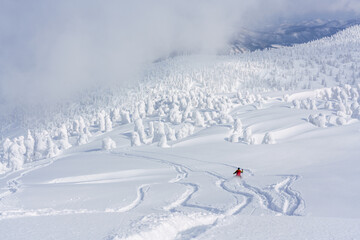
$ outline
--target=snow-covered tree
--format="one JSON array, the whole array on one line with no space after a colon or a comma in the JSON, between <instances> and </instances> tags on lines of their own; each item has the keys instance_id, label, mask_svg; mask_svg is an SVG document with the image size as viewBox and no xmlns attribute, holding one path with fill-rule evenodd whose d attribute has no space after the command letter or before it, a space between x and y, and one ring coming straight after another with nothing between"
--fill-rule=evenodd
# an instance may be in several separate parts
<instances>
[{"instance_id":1,"label":"snow-covered tree","mask_svg":"<svg viewBox=\"0 0 360 240\"><path fill-rule=\"evenodd\" d=\"M47 146L47 140L48 132L44 130L45 131L39 132L38 131L35 135L35 140L34 155L35 159L40 159L46 156Z\"/></svg>"},{"instance_id":2,"label":"snow-covered tree","mask_svg":"<svg viewBox=\"0 0 360 240\"><path fill-rule=\"evenodd\" d=\"M24 143L26 150L25 157L26 155L26 161L31 161L34 155L34 151L35 141L30 131L31 130L28 130L27 137L24 142Z\"/></svg>"},{"instance_id":3,"label":"snow-covered tree","mask_svg":"<svg viewBox=\"0 0 360 240\"><path fill-rule=\"evenodd\" d=\"M49 134L47 137L47 153L46 157L51 158L57 156L59 154L59 150L55 143L53 141Z\"/></svg>"},{"instance_id":4,"label":"snow-covered tree","mask_svg":"<svg viewBox=\"0 0 360 240\"><path fill-rule=\"evenodd\" d=\"M239 142L239 139L240 137L238 133L234 132L229 138L229 141L235 143Z\"/></svg>"},{"instance_id":5,"label":"snow-covered tree","mask_svg":"<svg viewBox=\"0 0 360 240\"><path fill-rule=\"evenodd\" d=\"M112 122L109 115L107 114L105 117L105 131L108 132L112 131Z\"/></svg>"},{"instance_id":6,"label":"snow-covered tree","mask_svg":"<svg viewBox=\"0 0 360 240\"><path fill-rule=\"evenodd\" d=\"M144 132L144 127L142 119L138 118L140 119L135 120L134 125L134 131L139 132L137 133L141 132Z\"/></svg>"},{"instance_id":7,"label":"snow-covered tree","mask_svg":"<svg viewBox=\"0 0 360 240\"><path fill-rule=\"evenodd\" d=\"M156 132L156 139L160 140L160 138L162 135L166 135L165 131L165 127L163 122L158 122L158 126Z\"/></svg>"},{"instance_id":8,"label":"snow-covered tree","mask_svg":"<svg viewBox=\"0 0 360 240\"><path fill-rule=\"evenodd\" d=\"M134 109L134 110L131 117L133 122L140 118L140 114L137 105Z\"/></svg>"},{"instance_id":9,"label":"snow-covered tree","mask_svg":"<svg viewBox=\"0 0 360 240\"><path fill-rule=\"evenodd\" d=\"M210 112L204 112L204 120L207 122L211 123L212 122L212 118Z\"/></svg>"},{"instance_id":10,"label":"snow-covered tree","mask_svg":"<svg viewBox=\"0 0 360 240\"><path fill-rule=\"evenodd\" d=\"M265 144L275 144L276 142L272 133L268 132L267 132L264 136L262 143Z\"/></svg>"},{"instance_id":11,"label":"snow-covered tree","mask_svg":"<svg viewBox=\"0 0 360 240\"><path fill-rule=\"evenodd\" d=\"M360 121L360 107L357 107L353 112L351 117L357 119L359 119Z\"/></svg>"},{"instance_id":12,"label":"snow-covered tree","mask_svg":"<svg viewBox=\"0 0 360 240\"><path fill-rule=\"evenodd\" d=\"M353 87L352 87L350 91L350 94L352 101L356 102L359 98L359 93L357 89Z\"/></svg>"},{"instance_id":13,"label":"snow-covered tree","mask_svg":"<svg viewBox=\"0 0 360 240\"><path fill-rule=\"evenodd\" d=\"M102 141L102 146L103 150L109 150L117 148L116 147L116 145L115 140L114 142L111 138L107 137L108 138L104 138Z\"/></svg>"},{"instance_id":14,"label":"snow-covered tree","mask_svg":"<svg viewBox=\"0 0 360 240\"><path fill-rule=\"evenodd\" d=\"M207 104L206 108L207 106L207 109L212 109L210 110L214 109L213 100L214 99L210 96L209 97L208 96L206 100Z\"/></svg>"},{"instance_id":15,"label":"snow-covered tree","mask_svg":"<svg viewBox=\"0 0 360 240\"><path fill-rule=\"evenodd\" d=\"M201 127L205 127L205 122L203 117L199 111L196 111L195 114L195 126Z\"/></svg>"},{"instance_id":16,"label":"snow-covered tree","mask_svg":"<svg viewBox=\"0 0 360 240\"><path fill-rule=\"evenodd\" d=\"M346 108L343 102L342 101L338 101L340 102L337 104L336 110L342 112L346 113L344 112L346 112Z\"/></svg>"},{"instance_id":17,"label":"snow-covered tree","mask_svg":"<svg viewBox=\"0 0 360 240\"><path fill-rule=\"evenodd\" d=\"M346 125L347 122L345 118L343 117L337 117L336 121L337 125L343 126L341 125Z\"/></svg>"},{"instance_id":18,"label":"snow-covered tree","mask_svg":"<svg viewBox=\"0 0 360 240\"><path fill-rule=\"evenodd\" d=\"M152 142L153 140L153 135L148 138L148 137L145 132L145 130L142 119L140 118L136 120L135 121L134 132L135 130L138 134L140 138L140 139L144 144L148 144Z\"/></svg>"},{"instance_id":19,"label":"snow-covered tree","mask_svg":"<svg viewBox=\"0 0 360 240\"><path fill-rule=\"evenodd\" d=\"M351 105L350 109L351 109L353 115L353 113L359 106L359 103L357 102L353 102Z\"/></svg>"},{"instance_id":20,"label":"snow-covered tree","mask_svg":"<svg viewBox=\"0 0 360 240\"><path fill-rule=\"evenodd\" d=\"M234 132L238 133L242 133L243 131L243 127L242 122L240 118L237 118L234 123Z\"/></svg>"},{"instance_id":21,"label":"snow-covered tree","mask_svg":"<svg viewBox=\"0 0 360 240\"><path fill-rule=\"evenodd\" d=\"M189 104L188 103L187 99L184 97L183 96L180 100L180 108L181 110L185 110Z\"/></svg>"},{"instance_id":22,"label":"snow-covered tree","mask_svg":"<svg viewBox=\"0 0 360 240\"><path fill-rule=\"evenodd\" d=\"M138 109L140 118L145 118L146 116L146 106L144 102L142 101L141 101L138 106Z\"/></svg>"},{"instance_id":23,"label":"snow-covered tree","mask_svg":"<svg viewBox=\"0 0 360 240\"><path fill-rule=\"evenodd\" d=\"M315 125L322 128L326 128L328 123L327 116L325 114L321 113L315 117Z\"/></svg>"},{"instance_id":24,"label":"snow-covered tree","mask_svg":"<svg viewBox=\"0 0 360 240\"><path fill-rule=\"evenodd\" d=\"M184 112L183 111L182 120L184 121L189 118L191 117L191 112L192 108L190 104L188 104Z\"/></svg>"},{"instance_id":25,"label":"snow-covered tree","mask_svg":"<svg viewBox=\"0 0 360 240\"><path fill-rule=\"evenodd\" d=\"M216 111L212 111L211 113L211 117L214 121L215 120L218 118L219 118L219 116L217 112Z\"/></svg>"},{"instance_id":26,"label":"snow-covered tree","mask_svg":"<svg viewBox=\"0 0 360 240\"><path fill-rule=\"evenodd\" d=\"M85 127L84 130L84 135L85 133L88 137L89 139L92 135L88 127Z\"/></svg>"},{"instance_id":27,"label":"snow-covered tree","mask_svg":"<svg viewBox=\"0 0 360 240\"><path fill-rule=\"evenodd\" d=\"M130 115L131 114L127 111L123 110L122 112L121 110L121 116L122 122L123 124L127 124L131 122Z\"/></svg>"},{"instance_id":28,"label":"snow-covered tree","mask_svg":"<svg viewBox=\"0 0 360 240\"><path fill-rule=\"evenodd\" d=\"M12 141L8 138L6 138L3 143L3 149L4 155L4 159L9 159L9 152L8 154L11 144L12 146Z\"/></svg>"},{"instance_id":29,"label":"snow-covered tree","mask_svg":"<svg viewBox=\"0 0 360 240\"><path fill-rule=\"evenodd\" d=\"M285 102L289 102L289 95L287 94L285 94L283 98Z\"/></svg>"},{"instance_id":30,"label":"snow-covered tree","mask_svg":"<svg viewBox=\"0 0 360 240\"><path fill-rule=\"evenodd\" d=\"M111 118L112 122L116 122L121 120L120 109L118 108L114 108L111 112Z\"/></svg>"},{"instance_id":31,"label":"snow-covered tree","mask_svg":"<svg viewBox=\"0 0 360 240\"><path fill-rule=\"evenodd\" d=\"M8 165L0 161L0 174L2 174L8 171L8 169L6 165Z\"/></svg>"},{"instance_id":32,"label":"snow-covered tree","mask_svg":"<svg viewBox=\"0 0 360 240\"><path fill-rule=\"evenodd\" d=\"M166 115L164 110L162 106L161 105L158 109L158 114L160 117L164 117Z\"/></svg>"},{"instance_id":33,"label":"snow-covered tree","mask_svg":"<svg viewBox=\"0 0 360 240\"><path fill-rule=\"evenodd\" d=\"M301 108L304 109L310 109L310 104L308 99L302 99L301 102Z\"/></svg>"},{"instance_id":34,"label":"snow-covered tree","mask_svg":"<svg viewBox=\"0 0 360 240\"><path fill-rule=\"evenodd\" d=\"M182 115L180 111L179 112L179 107L178 105L174 105L172 109L170 110L169 117L169 121L174 124L180 124L182 121L183 116Z\"/></svg>"},{"instance_id":35,"label":"snow-covered tree","mask_svg":"<svg viewBox=\"0 0 360 240\"><path fill-rule=\"evenodd\" d=\"M99 130L102 132L104 132L106 128L105 119L105 111L102 111L98 113L98 118Z\"/></svg>"},{"instance_id":36,"label":"snow-covered tree","mask_svg":"<svg viewBox=\"0 0 360 240\"><path fill-rule=\"evenodd\" d=\"M140 146L141 144L140 138L138 133L135 131L133 133L132 131L131 142L131 146Z\"/></svg>"},{"instance_id":37,"label":"snow-covered tree","mask_svg":"<svg viewBox=\"0 0 360 240\"><path fill-rule=\"evenodd\" d=\"M309 103L310 107L310 110L317 110L316 102L313 98L311 101L310 99L310 105Z\"/></svg>"},{"instance_id":38,"label":"snow-covered tree","mask_svg":"<svg viewBox=\"0 0 360 240\"><path fill-rule=\"evenodd\" d=\"M326 101L325 103L325 107L324 105L325 109L332 110L333 109L333 105L331 101Z\"/></svg>"},{"instance_id":39,"label":"snow-covered tree","mask_svg":"<svg viewBox=\"0 0 360 240\"><path fill-rule=\"evenodd\" d=\"M8 151L9 155L9 164L10 168L14 170L18 170L21 169L24 163L24 156L21 152L20 146L15 142L13 142L10 147Z\"/></svg>"},{"instance_id":40,"label":"snow-covered tree","mask_svg":"<svg viewBox=\"0 0 360 240\"><path fill-rule=\"evenodd\" d=\"M332 90L328 88L326 88L325 91L325 100L330 101L331 100L333 96L332 95Z\"/></svg>"},{"instance_id":41,"label":"snow-covered tree","mask_svg":"<svg viewBox=\"0 0 360 240\"><path fill-rule=\"evenodd\" d=\"M79 134L80 130L79 122L78 120L74 120L73 122L72 129L72 134L74 135Z\"/></svg>"},{"instance_id":42,"label":"snow-covered tree","mask_svg":"<svg viewBox=\"0 0 360 240\"><path fill-rule=\"evenodd\" d=\"M146 112L148 116L152 116L153 115L155 110L154 107L154 103L151 98L148 98L147 104L147 108Z\"/></svg>"},{"instance_id":43,"label":"snow-covered tree","mask_svg":"<svg viewBox=\"0 0 360 240\"><path fill-rule=\"evenodd\" d=\"M68 133L65 125L62 125L61 129L60 127L59 130L59 143L60 147L59 145L60 150L64 150L70 148L72 146L69 142Z\"/></svg>"},{"instance_id":44,"label":"snow-covered tree","mask_svg":"<svg viewBox=\"0 0 360 240\"><path fill-rule=\"evenodd\" d=\"M253 144L255 143L255 139L253 138L252 131L251 127L247 127L244 132L244 136L243 138L245 143L249 144Z\"/></svg>"},{"instance_id":45,"label":"snow-covered tree","mask_svg":"<svg viewBox=\"0 0 360 240\"><path fill-rule=\"evenodd\" d=\"M296 99L292 101L294 109L295 108L296 109L300 109L301 107L300 101L297 99Z\"/></svg>"},{"instance_id":46,"label":"snow-covered tree","mask_svg":"<svg viewBox=\"0 0 360 240\"><path fill-rule=\"evenodd\" d=\"M325 128L327 123L326 116L321 113L318 115L309 115L308 120L308 121L316 126L323 128Z\"/></svg>"},{"instance_id":47,"label":"snow-covered tree","mask_svg":"<svg viewBox=\"0 0 360 240\"><path fill-rule=\"evenodd\" d=\"M160 140L158 144L159 147L166 148L170 146L167 144L167 140L166 135L162 135L160 138Z\"/></svg>"},{"instance_id":48,"label":"snow-covered tree","mask_svg":"<svg viewBox=\"0 0 360 240\"><path fill-rule=\"evenodd\" d=\"M171 128L169 125L169 124L164 125L166 126L167 133L167 137L170 141L174 141L177 140L176 137L176 133L175 129Z\"/></svg>"},{"instance_id":49,"label":"snow-covered tree","mask_svg":"<svg viewBox=\"0 0 360 240\"><path fill-rule=\"evenodd\" d=\"M89 139L89 136L85 133L81 133L78 138L77 143L78 145L82 145L88 143Z\"/></svg>"},{"instance_id":50,"label":"snow-covered tree","mask_svg":"<svg viewBox=\"0 0 360 240\"><path fill-rule=\"evenodd\" d=\"M242 93L239 91L238 90L237 95L238 100L242 100L243 98Z\"/></svg>"},{"instance_id":51,"label":"snow-covered tree","mask_svg":"<svg viewBox=\"0 0 360 240\"><path fill-rule=\"evenodd\" d=\"M155 130L154 127L154 123L153 122L149 122L149 124L148 133L150 137L154 137Z\"/></svg>"},{"instance_id":52,"label":"snow-covered tree","mask_svg":"<svg viewBox=\"0 0 360 240\"><path fill-rule=\"evenodd\" d=\"M178 130L176 134L176 138L178 139L182 139L187 137L188 136L193 134L194 132L194 126L191 124L187 123L185 124L179 129Z\"/></svg>"},{"instance_id":53,"label":"snow-covered tree","mask_svg":"<svg viewBox=\"0 0 360 240\"><path fill-rule=\"evenodd\" d=\"M224 112L220 115L220 123L225 124L233 123L234 121L234 120L231 115L228 114Z\"/></svg>"},{"instance_id":54,"label":"snow-covered tree","mask_svg":"<svg viewBox=\"0 0 360 240\"><path fill-rule=\"evenodd\" d=\"M79 132L77 133L81 134L85 132L86 125L84 120L80 115L79 119L78 123L79 121Z\"/></svg>"}]
</instances>

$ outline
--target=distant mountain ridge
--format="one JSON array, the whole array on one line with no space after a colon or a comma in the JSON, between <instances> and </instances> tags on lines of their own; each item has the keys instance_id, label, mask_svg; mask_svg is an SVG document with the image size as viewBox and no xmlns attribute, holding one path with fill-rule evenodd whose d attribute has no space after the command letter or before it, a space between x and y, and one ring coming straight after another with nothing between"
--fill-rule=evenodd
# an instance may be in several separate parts
<instances>
[{"instance_id":1,"label":"distant mountain ridge","mask_svg":"<svg viewBox=\"0 0 360 240\"><path fill-rule=\"evenodd\" d=\"M295 44L305 43L311 41L332 35L344 29L354 25L360 24L360 19L342 20L323 20L317 19L315 20L305 21L298 24L282 24L279 26L274 26L266 27L260 30L252 30L244 28L234 35L234 36L230 42L228 48L224 52L224 54L234 54L270 48L276 48L284 46L291 46Z\"/></svg>"}]
</instances>

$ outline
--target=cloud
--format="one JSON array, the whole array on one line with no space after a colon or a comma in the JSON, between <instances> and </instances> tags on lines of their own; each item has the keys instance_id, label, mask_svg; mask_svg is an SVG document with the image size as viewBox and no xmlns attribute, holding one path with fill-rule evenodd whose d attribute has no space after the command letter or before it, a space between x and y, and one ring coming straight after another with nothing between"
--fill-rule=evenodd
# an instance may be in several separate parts
<instances>
[{"instance_id":1,"label":"cloud","mask_svg":"<svg viewBox=\"0 0 360 240\"><path fill-rule=\"evenodd\" d=\"M245 1L233 0L161 0L143 1L87 0L71 1L40 0L34 1L20 0L16 1L2 0L0 4L0 101L15 105L31 105L42 102L58 101L75 95L80 91L97 84L110 85L116 83L120 85L130 84L136 81L136 74L140 72L143 65L176 51L193 51L213 53L225 45L231 34L242 26L249 26L263 24L278 18L300 17L307 14L313 14L356 13L359 9L359 2L352 0L302 0Z\"/></svg>"},{"instance_id":2,"label":"cloud","mask_svg":"<svg viewBox=\"0 0 360 240\"><path fill-rule=\"evenodd\" d=\"M40 1L35 2L25 1L1 1L0 49L2 53L0 59L1 75L1 95L4 99L12 101L36 102L42 99L55 98L71 95L81 88L100 82L107 83L117 82L128 83L133 76L142 65L177 50L196 50L208 52L215 51L224 44L230 32L228 27L231 22L219 8L220 4L215 1L208 4L205 0L193 3L189 1L141 1L137 0L131 1Z\"/></svg>"},{"instance_id":3,"label":"cloud","mask_svg":"<svg viewBox=\"0 0 360 240\"><path fill-rule=\"evenodd\" d=\"M358 17L360 12L360 4L358 0L319 0L315 1L311 0L301 0L303 1L295 0L285 0L283 1L278 1L281 3L277 9L280 16L284 18L296 19L317 18L343 19Z\"/></svg>"}]
</instances>

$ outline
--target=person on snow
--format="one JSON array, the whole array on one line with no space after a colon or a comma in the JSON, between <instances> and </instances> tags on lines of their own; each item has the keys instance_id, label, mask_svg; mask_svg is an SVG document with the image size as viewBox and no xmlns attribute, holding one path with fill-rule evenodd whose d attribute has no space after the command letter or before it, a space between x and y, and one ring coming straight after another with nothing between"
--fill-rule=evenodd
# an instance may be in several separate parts
<instances>
[{"instance_id":1,"label":"person on snow","mask_svg":"<svg viewBox=\"0 0 360 240\"><path fill-rule=\"evenodd\" d=\"M241 173L243 173L243 169L238 168L233 174L237 174L235 175L241 177Z\"/></svg>"}]
</instances>

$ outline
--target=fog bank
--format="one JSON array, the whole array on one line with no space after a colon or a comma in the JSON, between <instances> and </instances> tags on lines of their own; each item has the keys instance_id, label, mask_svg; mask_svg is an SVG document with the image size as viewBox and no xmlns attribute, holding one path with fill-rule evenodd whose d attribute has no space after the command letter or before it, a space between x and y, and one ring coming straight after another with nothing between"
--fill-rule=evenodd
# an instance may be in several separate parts
<instances>
[{"instance_id":1,"label":"fog bank","mask_svg":"<svg viewBox=\"0 0 360 240\"><path fill-rule=\"evenodd\" d=\"M1 0L0 5L0 104L13 105L34 105L40 102L55 102L74 96L80 91L96 85L111 85L115 83L121 86L135 83L143 65L176 51L181 51L214 54L225 45L233 33L243 26L250 27L289 18L294 19L304 16L333 16L344 17L358 14L360 4L356 1L347 0L293 1L276 0L272 1L201 0L194 1L186 0L119 1L111 0L106 1L84 0L74 1L66 0L60 1L42 0L32 1L20 0L16 1Z\"/></svg>"}]
</instances>

